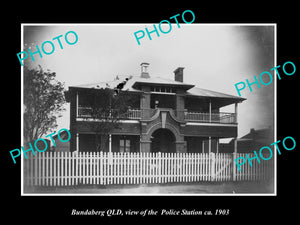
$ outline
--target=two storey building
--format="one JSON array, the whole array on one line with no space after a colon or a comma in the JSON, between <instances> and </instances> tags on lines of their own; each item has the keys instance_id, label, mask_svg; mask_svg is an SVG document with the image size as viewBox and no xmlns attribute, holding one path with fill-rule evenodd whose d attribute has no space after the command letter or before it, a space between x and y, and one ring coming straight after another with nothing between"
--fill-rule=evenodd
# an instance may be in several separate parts
<instances>
[{"instance_id":1,"label":"two storey building","mask_svg":"<svg viewBox=\"0 0 300 225\"><path fill-rule=\"evenodd\" d=\"M148 63L142 63L140 76L129 76L126 83L123 88L131 94L140 96L138 100L131 106L125 118L120 119L121 126L111 132L105 151L110 152L218 152L219 139L224 138L236 138L238 126L237 120L238 112L238 104L245 100L244 98L204 89L183 82L183 72L184 68L180 67L174 71L174 80L151 76L147 71ZM68 103L70 101L70 130L72 137L70 141L70 151L89 152L97 152L95 137L92 124L98 122L90 117L90 109L86 102L86 93L93 89L112 88L116 87L125 77L118 76L112 81L85 85L71 86L66 94ZM220 108L234 104L235 108L234 112L221 112Z\"/></svg>"}]
</instances>

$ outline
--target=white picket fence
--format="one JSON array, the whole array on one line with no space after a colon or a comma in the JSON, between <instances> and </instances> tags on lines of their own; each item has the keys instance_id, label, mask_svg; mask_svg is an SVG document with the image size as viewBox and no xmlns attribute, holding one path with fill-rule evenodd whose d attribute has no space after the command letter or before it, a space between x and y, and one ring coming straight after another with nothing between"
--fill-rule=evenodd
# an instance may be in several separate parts
<instances>
[{"instance_id":1,"label":"white picket fence","mask_svg":"<svg viewBox=\"0 0 300 225\"><path fill-rule=\"evenodd\" d=\"M68 186L86 184L106 185L113 184L135 184L188 182L217 181L263 180L273 177L273 160L264 161L259 164L252 159L253 167L250 167L248 163L244 164L240 173L233 160L246 154L238 154L235 156L232 154L216 153L107 153L103 152L91 153L78 152L80 153L60 152L44 152L23 160L24 164L24 181L26 185L33 186Z\"/></svg>"}]
</instances>

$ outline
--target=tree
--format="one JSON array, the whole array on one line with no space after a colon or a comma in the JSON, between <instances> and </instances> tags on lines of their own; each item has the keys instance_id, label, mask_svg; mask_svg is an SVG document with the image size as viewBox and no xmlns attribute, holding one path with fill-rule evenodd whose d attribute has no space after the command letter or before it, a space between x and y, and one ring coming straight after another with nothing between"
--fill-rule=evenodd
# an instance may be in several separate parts
<instances>
[{"instance_id":1,"label":"tree","mask_svg":"<svg viewBox=\"0 0 300 225\"><path fill-rule=\"evenodd\" d=\"M94 89L90 90L86 93L88 104L91 110L91 117L97 121L96 123L91 123L92 129L95 133L96 147L96 151L104 151L106 145L109 137L113 130L121 128L120 124L120 120L128 117L128 111L131 106L139 99L138 95L133 95L127 91L123 91L119 90L116 93L116 89L104 88L106 89Z\"/></svg>"},{"instance_id":2,"label":"tree","mask_svg":"<svg viewBox=\"0 0 300 225\"><path fill-rule=\"evenodd\" d=\"M55 79L57 73L53 72L50 72L50 70L44 71L40 65L35 69L29 69L25 65L24 70L24 129L24 135L25 143L30 142L39 138L45 134L47 134L57 127L56 118L61 117L61 113L64 109L63 105L65 102L63 91L64 93L64 85L60 82Z\"/></svg>"}]
</instances>

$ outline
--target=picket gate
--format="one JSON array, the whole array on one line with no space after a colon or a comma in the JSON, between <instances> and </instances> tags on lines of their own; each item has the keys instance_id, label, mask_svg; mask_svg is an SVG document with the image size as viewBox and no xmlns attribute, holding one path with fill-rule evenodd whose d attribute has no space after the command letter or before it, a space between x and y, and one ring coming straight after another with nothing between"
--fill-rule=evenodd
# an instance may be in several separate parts
<instances>
[{"instance_id":1,"label":"picket gate","mask_svg":"<svg viewBox=\"0 0 300 225\"><path fill-rule=\"evenodd\" d=\"M34 156L29 156L28 159L23 158L24 166L24 179L25 185L34 186L63 186L86 185L135 184L170 183L179 183L221 181L251 181L272 179L274 175L274 160L263 161L259 164L256 160L252 160L252 168L248 162L241 166L242 170L239 171L233 159L246 155L239 153L139 153L124 153L94 152L90 153L80 152L49 152L39 153ZM249 158L255 155L248 154Z\"/></svg>"}]
</instances>

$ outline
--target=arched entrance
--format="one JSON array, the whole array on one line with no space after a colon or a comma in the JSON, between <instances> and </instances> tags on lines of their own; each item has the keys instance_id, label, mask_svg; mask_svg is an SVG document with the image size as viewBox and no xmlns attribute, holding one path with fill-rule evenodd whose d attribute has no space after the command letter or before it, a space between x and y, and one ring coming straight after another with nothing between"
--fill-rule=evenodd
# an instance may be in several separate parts
<instances>
[{"instance_id":1,"label":"arched entrance","mask_svg":"<svg viewBox=\"0 0 300 225\"><path fill-rule=\"evenodd\" d=\"M158 129L152 133L151 142L151 152L165 152L169 153L176 152L176 148L175 143L176 140L174 135L170 130L162 128Z\"/></svg>"}]
</instances>

